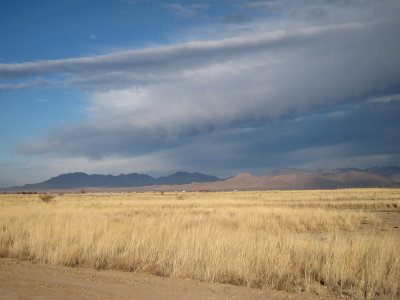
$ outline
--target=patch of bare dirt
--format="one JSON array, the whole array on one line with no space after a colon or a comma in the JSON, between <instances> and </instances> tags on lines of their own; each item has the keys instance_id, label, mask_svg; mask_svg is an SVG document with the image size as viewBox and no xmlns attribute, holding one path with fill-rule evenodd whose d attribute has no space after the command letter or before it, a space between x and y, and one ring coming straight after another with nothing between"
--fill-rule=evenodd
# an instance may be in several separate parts
<instances>
[{"instance_id":1,"label":"patch of bare dirt","mask_svg":"<svg viewBox=\"0 0 400 300\"><path fill-rule=\"evenodd\" d=\"M400 233L400 209L397 209L393 208L391 209L377 209L373 211L377 216L381 218L382 222L382 226L384 230L393 231L399 233Z\"/></svg>"},{"instance_id":2,"label":"patch of bare dirt","mask_svg":"<svg viewBox=\"0 0 400 300\"><path fill-rule=\"evenodd\" d=\"M361 210L361 211L373 213L381 220L381 224L377 225L365 224L361 224L358 232L363 234L367 234L383 232L390 232L396 234L398 234L400 239L400 208L381 208L383 209Z\"/></svg>"},{"instance_id":3,"label":"patch of bare dirt","mask_svg":"<svg viewBox=\"0 0 400 300\"><path fill-rule=\"evenodd\" d=\"M317 299L329 299L325 296L318 296L314 294L300 293L296 294L280 291L262 290L223 284L213 284L191 279L158 277L153 275L116 271L100 271L89 269L63 267L4 258L0 258L0 299L139 299L144 300L167 299L190 299L194 300L207 299L302 299L310 300Z\"/></svg>"}]
</instances>

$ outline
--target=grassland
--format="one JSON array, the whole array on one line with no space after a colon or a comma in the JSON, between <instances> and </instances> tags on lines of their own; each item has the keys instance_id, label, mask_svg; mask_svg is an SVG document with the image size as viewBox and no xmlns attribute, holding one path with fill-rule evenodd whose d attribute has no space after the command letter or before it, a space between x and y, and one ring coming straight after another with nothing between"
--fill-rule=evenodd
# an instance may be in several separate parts
<instances>
[{"instance_id":1,"label":"grassland","mask_svg":"<svg viewBox=\"0 0 400 300\"><path fill-rule=\"evenodd\" d=\"M0 195L0 256L67 266L103 269L117 269L161 275L201 279L205 281L227 283L258 288L269 288L293 291L310 291L320 294L348 295L361 298L372 298L378 295L396 296L400 288L400 230L381 216L386 212L392 213L394 222L400 218L400 189L349 189L329 191L295 191L170 193L80 194L57 195L48 203L42 201L38 195Z\"/></svg>"}]
</instances>

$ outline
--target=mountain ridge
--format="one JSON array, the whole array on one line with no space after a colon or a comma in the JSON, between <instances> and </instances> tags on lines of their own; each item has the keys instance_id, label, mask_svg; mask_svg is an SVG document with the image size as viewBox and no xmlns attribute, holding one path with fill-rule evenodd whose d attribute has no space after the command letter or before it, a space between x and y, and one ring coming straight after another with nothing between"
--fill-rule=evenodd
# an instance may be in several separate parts
<instances>
[{"instance_id":1,"label":"mountain ridge","mask_svg":"<svg viewBox=\"0 0 400 300\"><path fill-rule=\"evenodd\" d=\"M205 175L200 173L178 172L170 175L157 178L144 174L136 173L113 175L88 174L81 172L62 174L37 184L27 184L23 186L0 190L13 192L22 191L70 190L85 189L96 191L173 191L178 190L195 191L246 190L265 190L274 189L278 190L309 189L365 188L372 187L400 187L400 167L394 166L387 167L375 167L367 169L344 168L308 170L288 168L273 170L261 176L254 176L248 173L240 173L235 176L224 179L211 175Z\"/></svg>"},{"instance_id":2,"label":"mountain ridge","mask_svg":"<svg viewBox=\"0 0 400 300\"><path fill-rule=\"evenodd\" d=\"M87 174L83 172L77 172L62 174L58 175L40 183L30 184L8 188L8 190L25 190L68 189L92 187L96 188L101 187L107 188L128 187L135 187L159 185L182 184L188 184L194 182L212 182L220 180L218 177L211 175L207 175L196 172L192 173L180 171L170 175L157 178L144 174L136 173L113 175Z\"/></svg>"}]
</instances>

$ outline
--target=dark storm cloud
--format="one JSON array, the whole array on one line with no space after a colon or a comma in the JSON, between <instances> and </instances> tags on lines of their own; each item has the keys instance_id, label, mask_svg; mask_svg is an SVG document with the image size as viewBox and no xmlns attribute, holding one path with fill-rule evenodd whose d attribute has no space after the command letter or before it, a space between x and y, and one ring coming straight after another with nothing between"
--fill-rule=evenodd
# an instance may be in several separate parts
<instances>
[{"instance_id":1,"label":"dark storm cloud","mask_svg":"<svg viewBox=\"0 0 400 300\"><path fill-rule=\"evenodd\" d=\"M208 135L177 150L178 164L185 166L189 169L199 165L205 170L225 170L226 174L233 174L244 171L249 171L259 175L269 169L285 167L321 168L346 166L351 167L370 167L377 164L384 165L400 165L400 141L398 137L398 131L400 127L400 102L395 102L382 105L370 104L355 109L346 107L342 111L318 113L306 116L303 120L294 121L291 117L284 121L253 124L223 131L219 134Z\"/></svg>"},{"instance_id":2,"label":"dark storm cloud","mask_svg":"<svg viewBox=\"0 0 400 300\"><path fill-rule=\"evenodd\" d=\"M176 140L165 139L148 132L143 132L134 138L128 131L111 130L107 133L81 132L81 136L77 138L75 129L61 136L66 140L74 142L78 145L62 143L63 148L59 150L59 155L74 156L84 153L92 159L96 159L118 153L128 157L152 153L156 153L159 149L163 149L162 154L184 169L193 170L213 171L224 176L246 170L260 175L266 168L293 167L307 167L311 168L339 166L370 167L377 163L384 165L400 165L400 141L397 136L400 125L400 101L384 103L371 103L355 107L347 107L332 111L316 111L299 119L288 115L285 119L268 122L243 123L235 127L195 135L191 134ZM39 148L24 149L25 151L43 153L50 147L35 143L31 146ZM44 141L58 140L53 137Z\"/></svg>"}]
</instances>

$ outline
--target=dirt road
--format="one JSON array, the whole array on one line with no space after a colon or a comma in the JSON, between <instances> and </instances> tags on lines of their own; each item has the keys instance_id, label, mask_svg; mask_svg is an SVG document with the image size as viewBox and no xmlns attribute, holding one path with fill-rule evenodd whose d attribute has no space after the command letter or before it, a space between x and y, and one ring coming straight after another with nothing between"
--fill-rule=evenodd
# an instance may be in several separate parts
<instances>
[{"instance_id":1,"label":"dirt road","mask_svg":"<svg viewBox=\"0 0 400 300\"><path fill-rule=\"evenodd\" d=\"M70 268L10 259L0 258L0 299L139 299L143 300L174 299L189 299L193 300L208 299L305 299L309 300L318 299L327 299L311 294L295 294L279 291L261 290L229 285L207 283L191 279L158 277L158 276L117 271L101 271L79 268Z\"/></svg>"}]
</instances>

